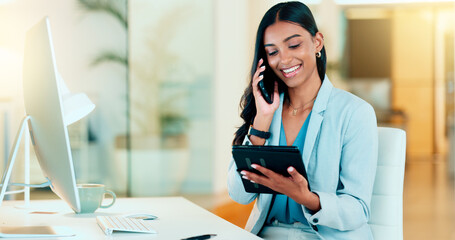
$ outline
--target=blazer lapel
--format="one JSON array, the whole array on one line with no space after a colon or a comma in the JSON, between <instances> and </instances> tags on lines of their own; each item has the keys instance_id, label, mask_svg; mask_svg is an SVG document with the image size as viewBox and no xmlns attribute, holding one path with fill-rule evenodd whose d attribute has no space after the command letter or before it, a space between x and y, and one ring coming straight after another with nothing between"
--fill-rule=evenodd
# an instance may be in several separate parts
<instances>
[{"instance_id":1,"label":"blazer lapel","mask_svg":"<svg viewBox=\"0 0 455 240\"><path fill-rule=\"evenodd\" d=\"M319 132L320 128L323 118L323 116L315 113L313 113L310 119L310 120L303 150L302 158L304 163L305 168L307 169L310 157L310 155L313 149L315 142L316 139Z\"/></svg>"},{"instance_id":2,"label":"blazer lapel","mask_svg":"<svg viewBox=\"0 0 455 240\"><path fill-rule=\"evenodd\" d=\"M319 133L324 116L324 112L327 106L328 102L333 86L326 75L325 78L317 95L310 119L302 155L304 166L307 168L317 137Z\"/></svg>"}]
</instances>

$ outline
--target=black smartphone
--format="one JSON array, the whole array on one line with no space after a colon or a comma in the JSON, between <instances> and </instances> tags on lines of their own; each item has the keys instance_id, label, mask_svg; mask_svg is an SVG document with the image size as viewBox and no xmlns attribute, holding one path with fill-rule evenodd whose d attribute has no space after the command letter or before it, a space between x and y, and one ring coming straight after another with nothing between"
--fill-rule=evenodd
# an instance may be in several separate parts
<instances>
[{"instance_id":1,"label":"black smartphone","mask_svg":"<svg viewBox=\"0 0 455 240\"><path fill-rule=\"evenodd\" d=\"M273 102L274 80L268 79L264 78L258 82L258 88L259 88L261 92L263 97L267 103L272 104ZM261 72L259 76L264 76L264 72L265 74L268 70L267 66L266 69L262 72Z\"/></svg>"}]
</instances>

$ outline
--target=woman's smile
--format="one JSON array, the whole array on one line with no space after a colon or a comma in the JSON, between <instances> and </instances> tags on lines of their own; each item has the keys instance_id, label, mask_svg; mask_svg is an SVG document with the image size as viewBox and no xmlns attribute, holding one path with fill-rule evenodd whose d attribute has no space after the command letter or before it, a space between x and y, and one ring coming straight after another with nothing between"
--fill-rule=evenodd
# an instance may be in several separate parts
<instances>
[{"instance_id":1,"label":"woman's smile","mask_svg":"<svg viewBox=\"0 0 455 240\"><path fill-rule=\"evenodd\" d=\"M280 69L280 70L285 78L291 78L295 76L300 70L302 65L301 64L288 68L284 68Z\"/></svg>"}]
</instances>

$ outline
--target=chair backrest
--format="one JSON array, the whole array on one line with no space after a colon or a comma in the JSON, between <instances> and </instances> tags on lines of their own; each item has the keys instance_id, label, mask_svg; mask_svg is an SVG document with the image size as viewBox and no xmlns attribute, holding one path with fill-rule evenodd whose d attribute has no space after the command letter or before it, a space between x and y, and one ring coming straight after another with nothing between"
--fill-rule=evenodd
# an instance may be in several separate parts
<instances>
[{"instance_id":1,"label":"chair backrest","mask_svg":"<svg viewBox=\"0 0 455 240\"><path fill-rule=\"evenodd\" d=\"M378 127L378 159L377 168L371 203L371 213L369 223L371 227L373 234L375 240L403 240L403 189L404 173L406 153L406 134L403 130L395 128Z\"/></svg>"}]
</instances>

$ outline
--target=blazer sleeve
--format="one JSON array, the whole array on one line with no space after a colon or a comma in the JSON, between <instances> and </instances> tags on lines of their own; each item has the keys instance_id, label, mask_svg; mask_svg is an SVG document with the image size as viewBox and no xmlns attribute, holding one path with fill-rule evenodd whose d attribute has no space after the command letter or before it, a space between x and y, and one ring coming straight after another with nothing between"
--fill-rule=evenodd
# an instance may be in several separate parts
<instances>
[{"instance_id":1,"label":"blazer sleeve","mask_svg":"<svg viewBox=\"0 0 455 240\"><path fill-rule=\"evenodd\" d=\"M314 213L303 207L305 216L312 225L322 225L342 231L353 230L367 223L370 215L370 203L372 196L373 186L376 172L378 152L378 138L376 117L373 109L368 103L363 103L353 112L347 126L342 143L342 149L340 162L339 183L336 193L318 192L314 192L319 196L321 208L318 212Z\"/></svg>"},{"instance_id":2,"label":"blazer sleeve","mask_svg":"<svg viewBox=\"0 0 455 240\"><path fill-rule=\"evenodd\" d=\"M240 174L241 173L237 172L237 167L233 158L231 158L231 161L229 165L228 172L228 183L227 181L229 196L235 201L241 204L248 204L255 200L258 195L257 193L249 193L245 191ZM245 139L242 145L252 145L248 137L249 136L245 136Z\"/></svg>"}]
</instances>

